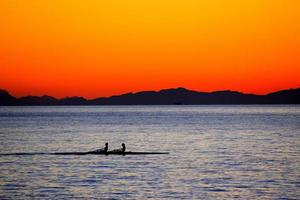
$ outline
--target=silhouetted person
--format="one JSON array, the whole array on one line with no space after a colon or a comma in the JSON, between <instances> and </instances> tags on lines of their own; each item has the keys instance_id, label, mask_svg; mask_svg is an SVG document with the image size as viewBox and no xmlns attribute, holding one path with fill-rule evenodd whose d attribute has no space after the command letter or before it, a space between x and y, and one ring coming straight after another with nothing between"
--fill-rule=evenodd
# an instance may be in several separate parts
<instances>
[{"instance_id":1,"label":"silhouetted person","mask_svg":"<svg viewBox=\"0 0 300 200\"><path fill-rule=\"evenodd\" d=\"M123 153L125 156L126 147L124 143L122 143L122 148L116 149L115 149L112 151L110 152Z\"/></svg>"},{"instance_id":2,"label":"silhouetted person","mask_svg":"<svg viewBox=\"0 0 300 200\"><path fill-rule=\"evenodd\" d=\"M108 143L106 141L105 146L103 150L106 154L108 151Z\"/></svg>"},{"instance_id":3,"label":"silhouetted person","mask_svg":"<svg viewBox=\"0 0 300 200\"><path fill-rule=\"evenodd\" d=\"M99 149L98 149L94 152L107 153L108 151L108 144L106 141L105 146L106 147Z\"/></svg>"},{"instance_id":4,"label":"silhouetted person","mask_svg":"<svg viewBox=\"0 0 300 200\"><path fill-rule=\"evenodd\" d=\"M122 143L122 152L125 153L126 149L125 143Z\"/></svg>"}]
</instances>

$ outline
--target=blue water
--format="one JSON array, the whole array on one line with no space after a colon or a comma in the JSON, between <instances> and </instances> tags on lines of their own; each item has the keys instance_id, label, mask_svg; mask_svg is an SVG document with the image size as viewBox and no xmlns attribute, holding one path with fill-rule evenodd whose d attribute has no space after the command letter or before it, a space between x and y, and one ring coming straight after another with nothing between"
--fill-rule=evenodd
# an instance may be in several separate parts
<instances>
[{"instance_id":1,"label":"blue water","mask_svg":"<svg viewBox=\"0 0 300 200\"><path fill-rule=\"evenodd\" d=\"M0 199L86 199L90 198L107 199L248 199L300 199L300 106L289 105L287 106L136 106L74 107L0 107ZM128 151L169 151L170 155L83 155L37 155L21 156L15 155L5 156L6 153L25 152L45 152L90 151L104 146L104 142L109 142L109 149L120 148L122 141L126 143Z\"/></svg>"}]
</instances>

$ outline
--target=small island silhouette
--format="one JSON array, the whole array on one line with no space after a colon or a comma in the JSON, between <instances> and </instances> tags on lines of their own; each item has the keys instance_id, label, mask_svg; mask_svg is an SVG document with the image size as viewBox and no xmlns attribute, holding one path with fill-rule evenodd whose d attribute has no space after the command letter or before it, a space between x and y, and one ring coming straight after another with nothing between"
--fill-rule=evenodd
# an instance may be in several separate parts
<instances>
[{"instance_id":1,"label":"small island silhouette","mask_svg":"<svg viewBox=\"0 0 300 200\"><path fill-rule=\"evenodd\" d=\"M283 90L271 93L265 95L247 94L230 90L210 92L201 92L190 90L180 87L181 88L165 89L158 91L145 91L133 93L129 93L108 97L104 97L92 99L86 99L82 97L68 97L60 99L45 95L43 96L28 96L17 98L11 95L6 91L0 89L0 106L32 106L41 105L46 106L69 105L200 105L223 104L300 104L300 88L295 89Z\"/></svg>"}]
</instances>

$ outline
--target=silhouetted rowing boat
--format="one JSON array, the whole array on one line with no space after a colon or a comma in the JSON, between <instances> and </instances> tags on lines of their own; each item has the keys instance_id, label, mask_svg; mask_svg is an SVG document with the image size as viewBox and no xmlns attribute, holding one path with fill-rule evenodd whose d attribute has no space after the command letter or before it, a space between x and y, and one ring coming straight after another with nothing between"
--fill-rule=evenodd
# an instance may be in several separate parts
<instances>
[{"instance_id":1,"label":"silhouetted rowing boat","mask_svg":"<svg viewBox=\"0 0 300 200\"><path fill-rule=\"evenodd\" d=\"M169 154L169 152L130 152L132 151L124 152L100 152L93 151L89 152L64 152L46 153L37 152L35 153L8 153L0 154L0 156L18 156L43 155L146 155L163 154Z\"/></svg>"},{"instance_id":2,"label":"silhouetted rowing boat","mask_svg":"<svg viewBox=\"0 0 300 200\"><path fill-rule=\"evenodd\" d=\"M53 153L56 155L86 155L90 154L97 155L143 155L160 154L169 154L169 152L132 152L128 151L130 152L105 152L107 153L103 152L63 152Z\"/></svg>"}]
</instances>

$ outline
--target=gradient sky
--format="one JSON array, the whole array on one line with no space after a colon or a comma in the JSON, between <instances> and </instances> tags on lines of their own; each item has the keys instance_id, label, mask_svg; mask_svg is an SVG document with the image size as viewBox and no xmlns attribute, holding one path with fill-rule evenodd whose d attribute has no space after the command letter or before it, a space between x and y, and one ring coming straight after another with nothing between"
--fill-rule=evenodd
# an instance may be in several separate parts
<instances>
[{"instance_id":1,"label":"gradient sky","mask_svg":"<svg viewBox=\"0 0 300 200\"><path fill-rule=\"evenodd\" d=\"M89 98L142 90L158 90L164 88L184 87L200 91L210 91L228 89L251 93L262 94L282 89L300 87L300 1L294 0L108 0L0 0L0 87L17 96L47 94L58 97L78 95Z\"/></svg>"}]
</instances>

